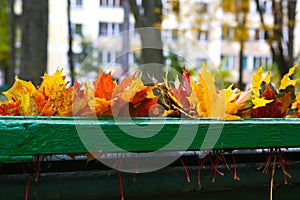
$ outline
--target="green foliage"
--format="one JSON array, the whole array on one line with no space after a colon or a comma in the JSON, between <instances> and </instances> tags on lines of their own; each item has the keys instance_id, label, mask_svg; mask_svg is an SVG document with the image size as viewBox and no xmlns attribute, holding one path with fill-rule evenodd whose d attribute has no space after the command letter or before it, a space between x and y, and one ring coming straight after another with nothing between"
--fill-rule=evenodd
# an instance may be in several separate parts
<instances>
[{"instance_id":1,"label":"green foliage","mask_svg":"<svg viewBox=\"0 0 300 200\"><path fill-rule=\"evenodd\" d=\"M95 48L93 44L90 40L82 38L81 42L80 46L81 45L82 52L78 54L77 53L74 59L75 62L78 63L82 63L84 60L93 49Z\"/></svg>"},{"instance_id":2,"label":"green foliage","mask_svg":"<svg viewBox=\"0 0 300 200\"><path fill-rule=\"evenodd\" d=\"M94 57L88 57L89 54L93 51L95 47L90 39L82 38L80 43L82 51L81 52L81 53L74 54L74 62L78 64L82 64L83 62L85 63L80 69L77 73L80 75L85 74L91 72L98 72L99 68L99 67L94 65L94 60L91 59ZM88 60L85 59L88 58Z\"/></svg>"},{"instance_id":3,"label":"green foliage","mask_svg":"<svg viewBox=\"0 0 300 200\"><path fill-rule=\"evenodd\" d=\"M9 30L8 11L8 1L6 0L0 0L0 66L3 68L7 68L9 65L9 54L10 50L9 41Z\"/></svg>"}]
</instances>

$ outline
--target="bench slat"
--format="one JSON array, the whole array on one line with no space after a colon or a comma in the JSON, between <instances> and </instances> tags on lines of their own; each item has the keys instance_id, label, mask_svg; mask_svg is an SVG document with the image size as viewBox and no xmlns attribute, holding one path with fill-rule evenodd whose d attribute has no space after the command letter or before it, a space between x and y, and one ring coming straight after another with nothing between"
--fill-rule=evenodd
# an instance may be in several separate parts
<instances>
[{"instance_id":1,"label":"bench slat","mask_svg":"<svg viewBox=\"0 0 300 200\"><path fill-rule=\"evenodd\" d=\"M133 151L137 152L150 151L154 151L163 148L172 141L178 141L163 150L199 150L204 140L209 143L204 148L224 149L222 148L243 149L281 147L300 147L300 119L289 118L283 119L244 119L240 121L220 121L212 119L192 119L156 118L152 119L146 118L137 118L132 120L124 119L103 118L79 117L0 117L0 162L13 156L27 156L39 154L58 154L85 153L87 150L81 139L86 143L88 142L88 150L93 149L96 151L115 152L122 151L113 147L117 146L126 151ZM160 132L148 138L134 137L135 136L142 136L155 127L163 127ZM134 136L124 133L121 129L125 130L126 133L129 129ZM188 148L184 143L187 141L191 143ZM207 130L213 131L207 136ZM183 133L178 134L179 130L183 130ZM102 133L98 132L102 129Z\"/></svg>"}]
</instances>

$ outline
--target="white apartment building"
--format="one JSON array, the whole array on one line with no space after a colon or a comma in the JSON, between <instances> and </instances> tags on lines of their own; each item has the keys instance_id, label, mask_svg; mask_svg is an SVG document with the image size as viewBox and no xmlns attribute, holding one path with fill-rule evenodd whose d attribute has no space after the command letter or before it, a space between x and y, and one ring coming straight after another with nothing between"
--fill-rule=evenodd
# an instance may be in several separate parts
<instances>
[{"instance_id":1,"label":"white apartment building","mask_svg":"<svg viewBox=\"0 0 300 200\"><path fill-rule=\"evenodd\" d=\"M233 70L235 76L233 81L237 81L238 73L239 52L240 48L239 42L233 40L235 29L234 16L227 13L223 13L220 7L221 0L181 0L177 1L169 0L162 0L163 8L162 37L165 49L171 49L176 53L186 58L194 66L200 66L203 61L216 65L220 65L221 61L225 61L223 68ZM122 5L122 0L72 0L71 13L71 20L73 25L74 35L74 43L73 48L75 53L81 53L80 41L82 37L86 38L91 41L98 49L94 53L95 61L94 65L105 66L114 66L120 69L121 66L117 58L122 49L122 42L120 37L111 38L121 32L121 27L124 17L124 11ZM57 68L68 68L67 54L68 46L67 5L66 1L54 0L49 0L49 40L48 71L51 75ZM250 8L247 21L247 26L249 30L249 39L245 42L244 59L244 81L248 84L251 80L251 75L252 71L262 65L272 65L272 59L268 44L266 44L264 31L261 28L259 17L254 0L250 0ZM267 24L272 24L271 1L263 1L265 20ZM295 34L295 52L299 53L299 37ZM130 29L134 30L134 18L130 15ZM129 60L130 65L134 66L134 57L131 53ZM174 10L174 2L179 2L180 10ZM299 16L297 16L297 23L295 32L299 32ZM135 39L131 41L135 47L140 44L134 36ZM141 0L137 1L141 5ZM299 2L296 6L300 6Z\"/></svg>"},{"instance_id":2,"label":"white apartment building","mask_svg":"<svg viewBox=\"0 0 300 200\"><path fill-rule=\"evenodd\" d=\"M99 63L93 63L96 65L116 65L116 67L120 67L120 63L113 63L119 61L116 59L122 48L121 39L115 38L110 41L112 42L105 42L105 40L114 36L121 32L121 27L124 17L124 11L122 7L122 0L71 0L71 21L73 28L73 36L74 40L73 45L73 50L75 54L81 52L81 44L82 38L84 38L92 43L94 47L98 47L97 54L95 59ZM68 63L67 52L69 47L68 42L67 10L67 5L66 1L54 0L49 0L49 44L48 48L49 52L48 57L48 72L53 73L58 68L68 69ZM131 19L131 27L133 30L133 19ZM133 57L130 57L130 63L133 63ZM77 67L81 65L78 62Z\"/></svg>"}]
</instances>

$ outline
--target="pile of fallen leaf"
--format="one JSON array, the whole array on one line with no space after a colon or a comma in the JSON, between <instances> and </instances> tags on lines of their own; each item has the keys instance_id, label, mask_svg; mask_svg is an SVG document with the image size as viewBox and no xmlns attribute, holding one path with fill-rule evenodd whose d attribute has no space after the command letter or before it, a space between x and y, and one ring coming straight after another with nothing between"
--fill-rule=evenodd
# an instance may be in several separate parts
<instances>
[{"instance_id":1,"label":"pile of fallen leaf","mask_svg":"<svg viewBox=\"0 0 300 200\"><path fill-rule=\"evenodd\" d=\"M245 92L231 86L226 89L218 89L215 84L214 76L208 72L204 66L198 76L198 82L193 81L189 72L184 71L181 77L176 77L176 79L172 84L167 81L160 83L154 80L152 85L145 85L142 80L136 73L131 76L124 79L118 84L112 77L110 73L106 74L99 72L98 78L94 81L92 85L88 83L80 83L75 81L74 86L68 87L68 83L62 74L62 70L58 70L55 74L51 76L44 74L42 84L38 87L34 86L30 81L25 81L17 78L13 86L2 94L8 99L0 102L0 115L8 115L15 116L19 115L32 116L95 116L108 117L112 116L131 117L180 117L203 118L216 118L222 120L238 120L242 118L271 118L296 117L300 117L300 95L295 95L295 90L296 80L290 79L297 66L292 67L289 71L282 79L279 88L271 83L269 72L264 77L262 68L259 68L253 77L252 85Z\"/></svg>"}]
</instances>

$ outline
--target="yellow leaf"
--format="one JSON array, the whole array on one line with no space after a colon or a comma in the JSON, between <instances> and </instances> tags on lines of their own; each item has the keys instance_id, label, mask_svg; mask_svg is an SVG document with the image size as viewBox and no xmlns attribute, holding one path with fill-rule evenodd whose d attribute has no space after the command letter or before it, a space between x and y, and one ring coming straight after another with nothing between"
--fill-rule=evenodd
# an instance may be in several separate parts
<instances>
[{"instance_id":1,"label":"yellow leaf","mask_svg":"<svg viewBox=\"0 0 300 200\"><path fill-rule=\"evenodd\" d=\"M270 76L269 72L265 77L261 76L263 75L263 70L261 66L254 75L253 78L252 82L252 86L253 98L257 98L260 97L260 87L262 82L266 82L264 83L268 84L270 83Z\"/></svg>"},{"instance_id":2,"label":"yellow leaf","mask_svg":"<svg viewBox=\"0 0 300 200\"><path fill-rule=\"evenodd\" d=\"M35 86L30 81L26 81L22 80L17 77L15 78L15 82L13 85L8 91L2 93L8 98L9 101L21 101L22 99L22 95L27 93L33 95L35 95L34 94L36 90Z\"/></svg>"},{"instance_id":3,"label":"yellow leaf","mask_svg":"<svg viewBox=\"0 0 300 200\"><path fill-rule=\"evenodd\" d=\"M229 102L235 99L237 95L232 88L233 84L228 87L229 88L224 89L225 93L226 102Z\"/></svg>"},{"instance_id":4,"label":"yellow leaf","mask_svg":"<svg viewBox=\"0 0 300 200\"><path fill-rule=\"evenodd\" d=\"M65 82L64 78L66 77L62 76L62 70L57 70L56 73L50 76L45 73L43 77L43 80L41 86L39 87L39 91L43 91L45 94L45 95L50 97L50 99L54 99L61 95L64 91L64 88L66 88L67 82Z\"/></svg>"},{"instance_id":5,"label":"yellow leaf","mask_svg":"<svg viewBox=\"0 0 300 200\"><path fill-rule=\"evenodd\" d=\"M94 101L90 101L89 103L90 109L96 112L97 116L112 116L111 105L111 101L108 101L104 98L100 98L96 97L95 96Z\"/></svg>"},{"instance_id":6,"label":"yellow leaf","mask_svg":"<svg viewBox=\"0 0 300 200\"><path fill-rule=\"evenodd\" d=\"M199 116L202 117L207 117L224 118L225 112L225 93L221 90L218 94L214 82L215 82L214 78L206 69L205 65L203 65L202 69L201 74L198 75L198 77L200 84L196 84L191 78L192 94L193 95L195 95L197 100L197 111Z\"/></svg>"},{"instance_id":7,"label":"yellow leaf","mask_svg":"<svg viewBox=\"0 0 300 200\"><path fill-rule=\"evenodd\" d=\"M236 114L240 109L244 107L244 104L241 104L231 103L230 102L226 104L226 113L229 114Z\"/></svg>"},{"instance_id":8,"label":"yellow leaf","mask_svg":"<svg viewBox=\"0 0 300 200\"><path fill-rule=\"evenodd\" d=\"M253 77L252 83L252 87L253 97L255 98L260 96L260 91L259 93L261 82L262 84L262 75L263 71L261 66L257 71Z\"/></svg>"},{"instance_id":9,"label":"yellow leaf","mask_svg":"<svg viewBox=\"0 0 300 200\"><path fill-rule=\"evenodd\" d=\"M252 99L252 102L254 105L253 109L257 109L255 108L266 106L266 104L270 103L274 100L273 99L271 100L267 100L263 97L264 98L258 98Z\"/></svg>"},{"instance_id":10,"label":"yellow leaf","mask_svg":"<svg viewBox=\"0 0 300 200\"><path fill-rule=\"evenodd\" d=\"M296 64L295 66L294 66L291 68L290 68L288 73L284 75L284 76L281 81L280 88L279 86L280 91L282 89L286 89L286 87L288 87L290 85L295 86L295 85L297 81L296 79L294 80L290 80L290 78L288 77L292 76L297 66Z\"/></svg>"},{"instance_id":11,"label":"yellow leaf","mask_svg":"<svg viewBox=\"0 0 300 200\"><path fill-rule=\"evenodd\" d=\"M269 84L270 82L270 73L268 73L263 80L266 84Z\"/></svg>"},{"instance_id":12,"label":"yellow leaf","mask_svg":"<svg viewBox=\"0 0 300 200\"><path fill-rule=\"evenodd\" d=\"M242 119L240 118L242 117L236 116L238 115L226 114L225 119L227 121L234 121Z\"/></svg>"},{"instance_id":13,"label":"yellow leaf","mask_svg":"<svg viewBox=\"0 0 300 200\"><path fill-rule=\"evenodd\" d=\"M33 103L32 105L33 100L34 99L30 98L30 94L28 93L22 95L21 108L22 115L29 116L34 115L33 110L32 112L33 108Z\"/></svg>"}]
</instances>

